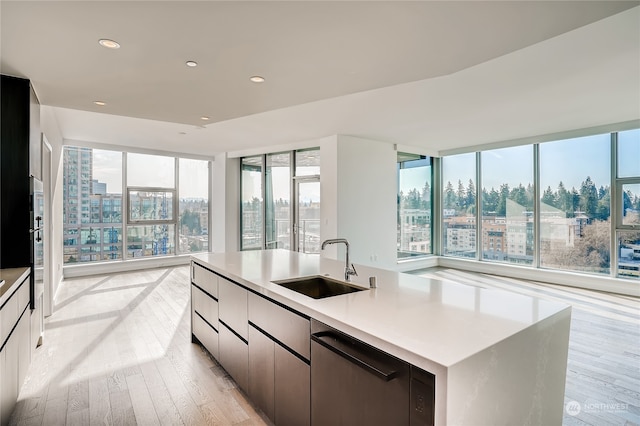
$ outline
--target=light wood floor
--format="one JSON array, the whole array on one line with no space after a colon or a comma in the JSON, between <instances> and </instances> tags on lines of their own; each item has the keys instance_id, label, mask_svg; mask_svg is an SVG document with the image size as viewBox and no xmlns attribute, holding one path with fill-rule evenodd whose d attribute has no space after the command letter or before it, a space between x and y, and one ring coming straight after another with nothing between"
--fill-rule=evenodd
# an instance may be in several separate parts
<instances>
[{"instance_id":1,"label":"light wood floor","mask_svg":"<svg viewBox=\"0 0 640 426\"><path fill-rule=\"evenodd\" d=\"M45 425L138 424L263 425L268 423L224 371L197 345L191 343L189 319L189 270L187 266L66 280L61 284L54 315L46 320L45 344L38 349L11 420L12 424ZM496 287L570 303L573 308L565 402L577 401L582 407L576 416L564 415L565 425L640 425L640 301L634 298L440 268L433 268L416 274L487 287Z\"/></svg>"},{"instance_id":2,"label":"light wood floor","mask_svg":"<svg viewBox=\"0 0 640 426\"><path fill-rule=\"evenodd\" d=\"M191 343L189 312L189 267L183 267L66 280L62 283L57 298L54 314L46 320L44 345L36 350L35 357L11 419L11 424L40 425L145 425L262 425L267 424L225 371L197 345Z\"/></svg>"}]
</instances>

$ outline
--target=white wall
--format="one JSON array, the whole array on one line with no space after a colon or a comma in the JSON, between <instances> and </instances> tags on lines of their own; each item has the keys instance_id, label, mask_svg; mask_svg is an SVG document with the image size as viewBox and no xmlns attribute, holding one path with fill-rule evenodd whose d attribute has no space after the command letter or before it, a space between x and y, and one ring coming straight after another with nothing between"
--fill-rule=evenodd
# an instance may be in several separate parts
<instances>
[{"instance_id":1,"label":"white wall","mask_svg":"<svg viewBox=\"0 0 640 426\"><path fill-rule=\"evenodd\" d=\"M397 201L396 152L393 144L350 136L340 135L321 140L321 214L322 224L321 239L334 238L347 238L351 247L350 253L352 262L379 267L392 269L396 268L396 207ZM336 251L325 250L323 256L336 257ZM339 249L338 258L343 258L343 250Z\"/></svg>"},{"instance_id":2,"label":"white wall","mask_svg":"<svg viewBox=\"0 0 640 426\"><path fill-rule=\"evenodd\" d=\"M210 250L214 252L235 251L239 249L240 223L239 219L240 211L240 158L229 158L226 152L215 156L212 167L211 200L212 223L210 237Z\"/></svg>"},{"instance_id":3,"label":"white wall","mask_svg":"<svg viewBox=\"0 0 640 426\"><path fill-rule=\"evenodd\" d=\"M52 148L51 161L51 174L50 179L52 192L51 196L52 203L51 216L48 220L52 227L51 244L52 250L51 255L52 277L52 293L54 300L59 285L62 279L63 247L63 220L62 216L63 208L63 169L62 152L63 140L55 114L54 110L50 107L46 106L41 106L41 129Z\"/></svg>"}]
</instances>

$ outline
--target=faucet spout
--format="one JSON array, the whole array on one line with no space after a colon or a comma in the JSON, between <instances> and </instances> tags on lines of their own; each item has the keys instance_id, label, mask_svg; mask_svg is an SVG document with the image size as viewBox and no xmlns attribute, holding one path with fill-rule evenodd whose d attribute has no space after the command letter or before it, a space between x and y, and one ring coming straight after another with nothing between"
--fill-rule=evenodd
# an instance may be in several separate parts
<instances>
[{"instance_id":1,"label":"faucet spout","mask_svg":"<svg viewBox=\"0 0 640 426\"><path fill-rule=\"evenodd\" d=\"M357 276L357 272L355 269L354 265L350 263L349 258L350 260L349 251L349 243L346 239L342 238L337 238L335 239L328 239L322 242L321 249L324 250L327 245L341 243L345 244L346 249L345 252L345 281L351 281L350 277L353 275Z\"/></svg>"}]
</instances>

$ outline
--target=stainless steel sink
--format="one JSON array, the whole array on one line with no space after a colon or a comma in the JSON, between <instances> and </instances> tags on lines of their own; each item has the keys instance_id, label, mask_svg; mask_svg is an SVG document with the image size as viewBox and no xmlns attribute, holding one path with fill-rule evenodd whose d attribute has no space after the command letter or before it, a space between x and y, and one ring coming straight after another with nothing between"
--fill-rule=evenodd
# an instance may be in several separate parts
<instances>
[{"instance_id":1,"label":"stainless steel sink","mask_svg":"<svg viewBox=\"0 0 640 426\"><path fill-rule=\"evenodd\" d=\"M313 276L287 279L283 280L273 281L272 282L312 298L318 299L345 294L365 290L366 288L354 286L325 276Z\"/></svg>"}]
</instances>

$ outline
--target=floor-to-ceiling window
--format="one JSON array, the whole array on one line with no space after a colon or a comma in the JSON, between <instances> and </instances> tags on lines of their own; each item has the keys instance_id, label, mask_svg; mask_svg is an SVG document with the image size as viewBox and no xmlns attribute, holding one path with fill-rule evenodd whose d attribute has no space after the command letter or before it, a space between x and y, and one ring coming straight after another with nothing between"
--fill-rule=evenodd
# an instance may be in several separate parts
<instances>
[{"instance_id":1,"label":"floor-to-ceiling window","mask_svg":"<svg viewBox=\"0 0 640 426\"><path fill-rule=\"evenodd\" d=\"M264 233L263 182L263 156L246 157L241 160L241 250L256 249L262 249L264 245L263 238Z\"/></svg>"},{"instance_id":2,"label":"floor-to-ceiling window","mask_svg":"<svg viewBox=\"0 0 640 426\"><path fill-rule=\"evenodd\" d=\"M442 161L443 186L442 191L442 252L445 256L468 257L479 260L514 263L542 268L628 278L640 278L640 130L636 129L490 150L445 156ZM479 213L475 211L476 175L482 188ZM480 253L476 253L475 247L480 247Z\"/></svg>"},{"instance_id":3,"label":"floor-to-ceiling window","mask_svg":"<svg viewBox=\"0 0 640 426\"><path fill-rule=\"evenodd\" d=\"M63 258L65 264L84 262L109 261L154 256L161 256L208 250L209 161L79 147L65 146L63 152L63 203L64 237ZM122 242L126 241L126 251Z\"/></svg>"},{"instance_id":4,"label":"floor-to-ceiling window","mask_svg":"<svg viewBox=\"0 0 640 426\"><path fill-rule=\"evenodd\" d=\"M241 250L282 248L312 253L319 253L320 243L320 184L319 180L320 166L320 152L317 148L245 157L241 159Z\"/></svg>"},{"instance_id":5,"label":"floor-to-ceiling window","mask_svg":"<svg viewBox=\"0 0 640 426\"><path fill-rule=\"evenodd\" d=\"M127 254L130 258L175 254L175 240L177 216L175 203L176 199L175 176L175 157L130 153L126 156L127 166Z\"/></svg>"},{"instance_id":6,"label":"floor-to-ceiling window","mask_svg":"<svg viewBox=\"0 0 640 426\"><path fill-rule=\"evenodd\" d=\"M610 255L611 225L610 221L611 141L610 133L566 140L540 143L540 183L542 190L540 208L540 267L608 274L610 270Z\"/></svg>"},{"instance_id":7,"label":"floor-to-ceiling window","mask_svg":"<svg viewBox=\"0 0 640 426\"><path fill-rule=\"evenodd\" d=\"M443 178L442 199L443 208L442 212L443 224L442 228L443 254L453 256L476 258L476 240L477 236L476 219L476 153L468 153L445 157L442 159L443 169L442 174Z\"/></svg>"},{"instance_id":8,"label":"floor-to-ceiling window","mask_svg":"<svg viewBox=\"0 0 640 426\"><path fill-rule=\"evenodd\" d=\"M63 154L63 259L65 264L123 259L122 235L123 227L122 152L76 147L64 147Z\"/></svg>"},{"instance_id":9,"label":"floor-to-ceiling window","mask_svg":"<svg viewBox=\"0 0 640 426\"><path fill-rule=\"evenodd\" d=\"M265 246L267 249L276 248L291 249L291 216L292 212L291 199L291 152L266 154L265 183Z\"/></svg>"},{"instance_id":10,"label":"floor-to-ceiling window","mask_svg":"<svg viewBox=\"0 0 640 426\"><path fill-rule=\"evenodd\" d=\"M398 152L397 157L397 177L398 187L397 210L397 256L398 260L417 257L432 253L431 238L431 216L432 159L422 155Z\"/></svg>"},{"instance_id":11,"label":"floor-to-ceiling window","mask_svg":"<svg viewBox=\"0 0 640 426\"><path fill-rule=\"evenodd\" d=\"M295 152L295 161L296 165L294 174L295 196L296 202L294 216L294 249L300 252L309 253L320 253L320 208L321 204L320 193L320 151L316 148L312 149L299 150Z\"/></svg>"},{"instance_id":12,"label":"floor-to-ceiling window","mask_svg":"<svg viewBox=\"0 0 640 426\"><path fill-rule=\"evenodd\" d=\"M481 152L481 182L482 186L481 205L481 230L480 243L482 258L486 260L530 265L533 261L534 249L534 197L533 146L526 146L490 150Z\"/></svg>"},{"instance_id":13,"label":"floor-to-ceiling window","mask_svg":"<svg viewBox=\"0 0 640 426\"><path fill-rule=\"evenodd\" d=\"M179 158L179 185L178 192L179 196L178 217L179 234L178 253L186 253L208 251L209 195L209 161L193 159Z\"/></svg>"},{"instance_id":14,"label":"floor-to-ceiling window","mask_svg":"<svg viewBox=\"0 0 640 426\"><path fill-rule=\"evenodd\" d=\"M640 129L617 133L617 168L616 185L618 197L617 206L616 228L617 272L619 276L627 278L635 278L640 279Z\"/></svg>"}]
</instances>

